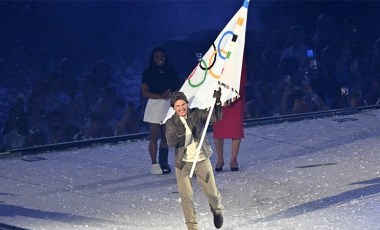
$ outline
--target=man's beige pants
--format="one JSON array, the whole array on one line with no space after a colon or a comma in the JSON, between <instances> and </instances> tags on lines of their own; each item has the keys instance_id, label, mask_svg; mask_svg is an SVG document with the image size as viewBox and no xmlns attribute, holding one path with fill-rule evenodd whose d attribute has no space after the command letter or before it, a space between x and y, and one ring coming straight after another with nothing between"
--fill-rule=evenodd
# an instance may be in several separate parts
<instances>
[{"instance_id":1,"label":"man's beige pants","mask_svg":"<svg viewBox=\"0 0 380 230\"><path fill-rule=\"evenodd\" d=\"M176 168L176 176L178 188L180 195L181 200L181 204L185 218L185 222L189 230L198 230L198 225L196 219L195 209L193 203L193 197L192 178L189 178L190 171L193 163L191 162L187 162L182 169L183 170ZM204 192L208 199L209 205L212 213L218 215L222 212L223 207L221 203L221 196L218 191L216 186L215 179L212 166L209 159L205 160L197 163L194 171L194 175L197 179L198 183L202 188Z\"/></svg>"}]
</instances>

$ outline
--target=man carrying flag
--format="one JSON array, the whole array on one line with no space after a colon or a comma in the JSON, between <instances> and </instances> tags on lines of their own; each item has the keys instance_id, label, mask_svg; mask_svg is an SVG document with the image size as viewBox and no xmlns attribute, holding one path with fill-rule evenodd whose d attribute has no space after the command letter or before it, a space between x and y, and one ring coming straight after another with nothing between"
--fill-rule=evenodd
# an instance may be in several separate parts
<instances>
[{"instance_id":1,"label":"man carrying flag","mask_svg":"<svg viewBox=\"0 0 380 230\"><path fill-rule=\"evenodd\" d=\"M175 114L171 118L166 121L166 136L168 145L175 148L175 168L177 183L181 200L181 204L185 219L185 222L189 230L194 230L198 229L195 211L192 198L193 196L193 191L190 173L194 164L196 163L194 171L199 185L201 186L208 199L209 205L214 217L214 224L217 229L221 228L223 224L221 197L217 189L212 166L209 158L212 153L212 149L206 139L201 144L200 142L203 129L207 120L210 112L209 109L188 108L188 102L187 98L183 92L175 92L171 98L171 107L175 110ZM211 117L211 121L220 120L222 115L220 98L221 96L221 89L214 92L215 104ZM202 144L198 157L196 157L197 153L197 145Z\"/></svg>"},{"instance_id":2,"label":"man carrying flag","mask_svg":"<svg viewBox=\"0 0 380 230\"><path fill-rule=\"evenodd\" d=\"M194 172L196 174L198 182L203 189L208 199L211 210L214 216L214 224L216 228L220 229L223 223L221 197L216 187L214 175L209 158L212 152L211 148L205 137L209 121L213 122L221 118L221 106L227 105L240 97L239 90L245 39L246 22L249 0L244 0L243 5L228 23L202 58L200 58L198 63L181 88L179 92L174 94L171 99L171 108L163 122L166 123L166 136L168 145L175 148L175 167L178 187L180 194L182 207L188 229L198 229L192 198L193 192L191 182L191 178Z\"/></svg>"}]
</instances>

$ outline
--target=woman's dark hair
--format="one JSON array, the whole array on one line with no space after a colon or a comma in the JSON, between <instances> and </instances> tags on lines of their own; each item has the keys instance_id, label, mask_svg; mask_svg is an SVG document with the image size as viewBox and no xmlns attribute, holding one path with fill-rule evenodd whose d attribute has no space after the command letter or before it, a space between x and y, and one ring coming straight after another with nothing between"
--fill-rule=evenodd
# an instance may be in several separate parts
<instances>
[{"instance_id":1,"label":"woman's dark hair","mask_svg":"<svg viewBox=\"0 0 380 230\"><path fill-rule=\"evenodd\" d=\"M156 52L160 52L164 53L165 57L165 61L162 67L164 69L168 70L173 69L169 60L167 56L167 54L164 48L162 47L157 47L153 48L150 54L149 63L148 62L149 68L157 68L157 66L154 61L154 55Z\"/></svg>"}]
</instances>

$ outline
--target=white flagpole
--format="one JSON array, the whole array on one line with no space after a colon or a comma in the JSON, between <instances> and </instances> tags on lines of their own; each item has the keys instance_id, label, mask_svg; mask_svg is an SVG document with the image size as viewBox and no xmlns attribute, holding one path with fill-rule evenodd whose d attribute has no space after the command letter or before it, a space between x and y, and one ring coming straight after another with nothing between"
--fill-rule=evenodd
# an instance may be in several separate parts
<instances>
[{"instance_id":1,"label":"white flagpole","mask_svg":"<svg viewBox=\"0 0 380 230\"><path fill-rule=\"evenodd\" d=\"M216 100L216 98L213 98L212 101L212 105L209 112L204 128L200 141L197 148L196 153L194 160L189 176L191 179L194 172L196 164L199 158L200 150L202 147L207 130L215 104Z\"/></svg>"}]
</instances>

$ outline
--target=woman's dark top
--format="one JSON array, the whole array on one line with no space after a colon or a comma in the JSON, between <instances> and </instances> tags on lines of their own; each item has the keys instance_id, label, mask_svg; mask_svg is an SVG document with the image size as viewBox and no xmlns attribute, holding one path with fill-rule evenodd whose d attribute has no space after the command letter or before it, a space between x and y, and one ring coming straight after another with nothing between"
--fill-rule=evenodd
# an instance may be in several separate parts
<instances>
[{"instance_id":1,"label":"woman's dark top","mask_svg":"<svg viewBox=\"0 0 380 230\"><path fill-rule=\"evenodd\" d=\"M163 94L166 90L170 89L172 91L176 91L180 87L180 83L177 72L174 70L167 70L160 68L148 68L143 72L142 79L142 83L143 83L147 84L151 93L159 94Z\"/></svg>"}]
</instances>

